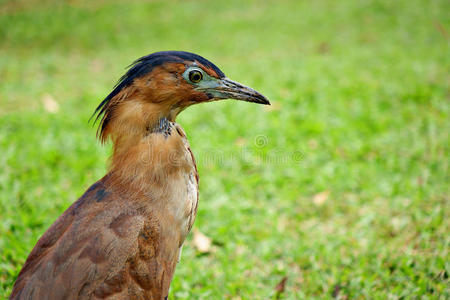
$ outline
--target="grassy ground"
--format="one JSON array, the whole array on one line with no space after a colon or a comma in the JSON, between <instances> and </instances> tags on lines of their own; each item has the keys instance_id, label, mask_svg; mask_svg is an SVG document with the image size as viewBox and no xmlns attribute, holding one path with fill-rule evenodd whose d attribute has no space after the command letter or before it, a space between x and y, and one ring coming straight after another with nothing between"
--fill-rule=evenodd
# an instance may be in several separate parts
<instances>
[{"instance_id":1,"label":"grassy ground","mask_svg":"<svg viewBox=\"0 0 450 300\"><path fill-rule=\"evenodd\" d=\"M171 296L176 299L423 299L446 299L450 298L449 153L449 54L450 6L448 1L251 1L151 1L98 1L93 4L86 1L10 1L0 0L0 295L6 297L28 253L49 225L96 180L104 174L109 147L102 147L95 139L95 130L87 121L97 105L108 93L127 65L137 57L159 50L175 49L196 52L217 63L228 76L260 90L273 101L272 108L228 101L191 107L177 119L187 132L199 164L201 186L199 211L195 227L214 241L210 254L199 254L190 235L172 285ZM277 293L275 286L287 277L284 294Z\"/></svg>"}]
</instances>

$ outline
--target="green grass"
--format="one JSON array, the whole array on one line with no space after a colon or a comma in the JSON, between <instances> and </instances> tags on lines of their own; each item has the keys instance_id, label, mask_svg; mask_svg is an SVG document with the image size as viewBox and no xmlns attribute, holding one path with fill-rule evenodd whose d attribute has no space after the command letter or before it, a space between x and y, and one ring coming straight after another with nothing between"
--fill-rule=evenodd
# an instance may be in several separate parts
<instances>
[{"instance_id":1,"label":"green grass","mask_svg":"<svg viewBox=\"0 0 450 300\"><path fill-rule=\"evenodd\" d=\"M186 131L199 164L200 182L200 205L195 227L214 240L214 252L204 255L197 254L190 235L171 288L171 297L175 299L276 299L275 285L284 277L288 277L283 299L444 299L450 298L449 106L450 58L449 54L450 2L406 0L398 1L167 1L99 1L94 4L84 1L1 1L0 7L0 296L7 297L18 272L36 241L61 213L84 192L87 187L103 175L110 147L102 147L95 139L95 129L87 122L97 104L106 96L131 60L155 51L175 49L198 53L218 64L228 77L254 87L273 100L272 109L246 103L226 101L189 108L177 119ZM51 97L59 103L59 111L53 114L44 109L42 100Z\"/></svg>"}]
</instances>

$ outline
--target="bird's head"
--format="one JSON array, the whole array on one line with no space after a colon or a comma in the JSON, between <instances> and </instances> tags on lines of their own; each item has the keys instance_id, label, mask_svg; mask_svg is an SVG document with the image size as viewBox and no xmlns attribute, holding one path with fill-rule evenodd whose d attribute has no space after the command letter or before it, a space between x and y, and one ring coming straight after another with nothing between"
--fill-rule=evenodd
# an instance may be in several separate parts
<instances>
[{"instance_id":1,"label":"bird's head","mask_svg":"<svg viewBox=\"0 0 450 300\"><path fill-rule=\"evenodd\" d=\"M127 72L119 81L112 92L108 95L96 109L97 119L101 119L99 133L102 142L115 133L127 134L140 133L140 131L151 130L162 117L173 121L180 112L190 105L224 99L233 99L268 105L269 101L263 95L252 89L229 79L225 75L219 68L209 61L202 57L193 53L177 51L165 51L151 54L135 61Z\"/></svg>"}]
</instances>

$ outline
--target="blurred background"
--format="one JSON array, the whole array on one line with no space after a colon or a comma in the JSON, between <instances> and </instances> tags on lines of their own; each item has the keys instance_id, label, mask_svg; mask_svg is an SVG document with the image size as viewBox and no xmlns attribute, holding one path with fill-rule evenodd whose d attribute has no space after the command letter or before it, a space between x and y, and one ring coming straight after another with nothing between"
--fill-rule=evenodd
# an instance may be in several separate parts
<instances>
[{"instance_id":1,"label":"blurred background","mask_svg":"<svg viewBox=\"0 0 450 300\"><path fill-rule=\"evenodd\" d=\"M95 108L109 92L131 62L144 55L161 50L184 50L200 54L218 65L228 77L253 87L270 98L273 106L265 107L233 101L226 101L190 107L177 120L185 128L198 163L200 178L200 200L195 232L189 236L171 288L171 299L448 299L450 266L449 201L449 51L450 1L409 0L389 1L111 1L20 1L0 0L0 296L7 297L20 268L37 240L62 212L94 182L105 174L110 145L101 146L95 137L95 126L88 121Z\"/></svg>"}]
</instances>

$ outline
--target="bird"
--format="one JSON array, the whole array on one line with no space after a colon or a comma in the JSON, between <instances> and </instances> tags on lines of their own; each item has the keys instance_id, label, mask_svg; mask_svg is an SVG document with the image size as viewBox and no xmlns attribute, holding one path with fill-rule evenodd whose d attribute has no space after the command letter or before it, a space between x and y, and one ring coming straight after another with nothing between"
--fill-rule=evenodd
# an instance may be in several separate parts
<instances>
[{"instance_id":1,"label":"bird","mask_svg":"<svg viewBox=\"0 0 450 300\"><path fill-rule=\"evenodd\" d=\"M93 115L98 123L97 137L103 144L111 140L113 147L107 174L96 182L54 222L38 241L25 262L14 285L9 299L168 299L169 289L185 238L192 228L198 209L199 181L196 163L184 130L176 121L178 114L191 105L225 99L241 100L270 106L269 100L259 92L230 79L213 63L197 54L181 51L161 51L139 58L131 64L110 93L96 109Z\"/></svg>"}]
</instances>

